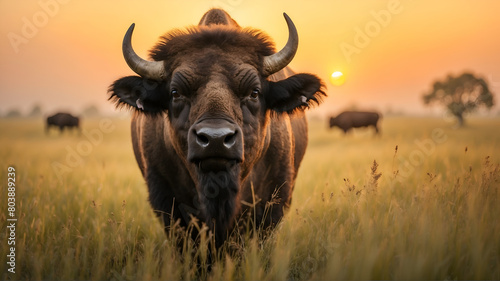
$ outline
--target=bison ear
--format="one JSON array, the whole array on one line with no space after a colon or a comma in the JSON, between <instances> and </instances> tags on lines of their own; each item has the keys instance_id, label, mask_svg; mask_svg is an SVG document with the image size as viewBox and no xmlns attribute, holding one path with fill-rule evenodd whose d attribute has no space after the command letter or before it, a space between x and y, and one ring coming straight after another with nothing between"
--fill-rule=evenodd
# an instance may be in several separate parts
<instances>
[{"instance_id":1,"label":"bison ear","mask_svg":"<svg viewBox=\"0 0 500 281\"><path fill-rule=\"evenodd\" d=\"M138 76L128 76L115 81L109 88L108 92L110 95L109 100L116 104L117 109L124 106L138 110L143 112L152 114L159 113L168 109L169 96L166 90L165 82L158 82L142 78Z\"/></svg>"},{"instance_id":2,"label":"bison ear","mask_svg":"<svg viewBox=\"0 0 500 281\"><path fill-rule=\"evenodd\" d=\"M296 110L304 110L314 104L319 104L323 96L327 96L324 91L325 86L317 76L310 74L298 74L277 82L270 82L270 88L269 93L266 94L265 99L267 108L280 113L285 112L291 113Z\"/></svg>"}]
</instances>

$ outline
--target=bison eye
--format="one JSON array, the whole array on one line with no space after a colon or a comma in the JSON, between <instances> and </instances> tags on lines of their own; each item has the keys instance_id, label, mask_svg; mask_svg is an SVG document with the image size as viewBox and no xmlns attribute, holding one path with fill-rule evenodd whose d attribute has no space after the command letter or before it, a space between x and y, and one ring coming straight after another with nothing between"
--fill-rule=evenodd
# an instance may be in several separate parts
<instances>
[{"instance_id":1,"label":"bison eye","mask_svg":"<svg viewBox=\"0 0 500 281\"><path fill-rule=\"evenodd\" d=\"M253 89L250 95L251 98L253 99L257 99L260 93L260 89L258 88L254 88L256 89Z\"/></svg>"},{"instance_id":2,"label":"bison eye","mask_svg":"<svg viewBox=\"0 0 500 281\"><path fill-rule=\"evenodd\" d=\"M177 89L173 88L172 90L171 88L171 92L170 90L172 96L174 97L172 98L179 98L180 96L179 91Z\"/></svg>"}]
</instances>

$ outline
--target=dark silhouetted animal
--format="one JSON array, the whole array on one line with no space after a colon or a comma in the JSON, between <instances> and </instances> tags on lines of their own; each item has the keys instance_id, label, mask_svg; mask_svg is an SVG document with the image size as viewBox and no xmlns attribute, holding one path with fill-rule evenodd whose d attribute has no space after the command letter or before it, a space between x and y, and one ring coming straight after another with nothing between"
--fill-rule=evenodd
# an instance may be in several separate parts
<instances>
[{"instance_id":1,"label":"dark silhouetted animal","mask_svg":"<svg viewBox=\"0 0 500 281\"><path fill-rule=\"evenodd\" d=\"M317 104L325 93L320 79L311 74L294 74L287 66L294 57L298 44L298 35L293 23L285 13L290 36L285 47L276 53L271 39L259 30L241 27L223 10L211 9L203 17L198 26L170 32L163 36L150 53L151 60L143 60L132 50L131 41L134 24L128 29L123 42L123 54L130 68L140 76L123 77L109 87L110 99L119 106L127 106L135 110L132 119L132 139L135 157L148 186L150 203L168 228L171 218L186 226L193 216L204 222L215 235L216 245L221 245L243 214L251 212L249 217L256 217L255 225L273 226L280 220L290 203L297 173L307 145L307 126L304 110L312 104Z\"/></svg>"},{"instance_id":2,"label":"dark silhouetted animal","mask_svg":"<svg viewBox=\"0 0 500 281\"><path fill-rule=\"evenodd\" d=\"M79 123L79 118L72 115L68 113L64 113L60 112L62 113L57 113L51 116L47 117L46 126L46 132L47 134L52 126L57 127L58 127L61 133L62 133L65 128L74 129L80 130Z\"/></svg>"},{"instance_id":3,"label":"dark silhouetted animal","mask_svg":"<svg viewBox=\"0 0 500 281\"><path fill-rule=\"evenodd\" d=\"M331 117L329 124L331 129L336 126L343 130L346 134L351 128L355 128L373 126L377 134L379 133L379 129L377 125L380 115L375 112L366 112L350 111L346 111L341 113L336 117Z\"/></svg>"}]
</instances>

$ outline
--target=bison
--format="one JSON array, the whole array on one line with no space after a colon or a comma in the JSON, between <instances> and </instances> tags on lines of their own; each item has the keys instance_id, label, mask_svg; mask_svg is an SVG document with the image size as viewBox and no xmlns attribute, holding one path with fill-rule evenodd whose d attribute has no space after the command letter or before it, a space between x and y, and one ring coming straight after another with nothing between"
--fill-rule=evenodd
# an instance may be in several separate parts
<instances>
[{"instance_id":1,"label":"bison","mask_svg":"<svg viewBox=\"0 0 500 281\"><path fill-rule=\"evenodd\" d=\"M259 30L241 27L223 10L213 9L205 13L198 25L184 30L175 30L165 34L150 52L150 61L139 57L130 45L134 24L130 26L124 37L122 48L125 61L138 76L129 76L116 80L109 88L110 99L118 107L124 106L132 109L131 131L133 148L138 165L147 184L150 204L168 228L173 220L179 220L181 226L187 226L192 217L205 223L214 234L217 246L221 245L242 216L251 212L255 224L270 228L280 221L291 202L293 190L299 167L307 146L307 125L304 110L315 104L319 104L325 94L323 82L314 74L296 74L287 67L297 51L299 36L292 20L284 14L288 26L289 38L284 48L277 52L270 38Z\"/></svg>"},{"instance_id":2,"label":"bison","mask_svg":"<svg viewBox=\"0 0 500 281\"><path fill-rule=\"evenodd\" d=\"M336 126L343 130L346 134L351 128L355 128L373 126L377 135L379 133L379 129L377 125L380 115L375 112L367 112L349 111L345 111L341 113L336 117L331 117L329 123L330 129Z\"/></svg>"},{"instance_id":3,"label":"bison","mask_svg":"<svg viewBox=\"0 0 500 281\"><path fill-rule=\"evenodd\" d=\"M68 113L60 112L48 117L47 116L46 125L46 132L48 135L50 127L55 126L55 127L59 127L60 132L62 133L65 127L72 129L73 128L80 130L79 124L80 122L79 118Z\"/></svg>"}]
</instances>

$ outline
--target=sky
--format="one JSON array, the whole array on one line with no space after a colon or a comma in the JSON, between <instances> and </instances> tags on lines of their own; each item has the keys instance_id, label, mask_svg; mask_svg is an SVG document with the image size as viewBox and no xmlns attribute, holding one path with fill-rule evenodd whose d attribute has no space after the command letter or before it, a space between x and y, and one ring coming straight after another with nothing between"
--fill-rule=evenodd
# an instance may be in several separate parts
<instances>
[{"instance_id":1,"label":"sky","mask_svg":"<svg viewBox=\"0 0 500 281\"><path fill-rule=\"evenodd\" d=\"M136 24L132 42L136 52L144 58L161 35L172 29L196 25L207 10L214 7L223 8L242 26L249 26L263 30L273 38L278 49L285 45L288 34L282 13L286 12L293 20L298 30L300 40L298 52L290 66L297 72L315 73L327 84L328 97L321 106L312 111L318 114L334 114L346 108L425 114L440 112L438 108L429 109L423 105L422 96L435 80L444 78L449 74L459 74L464 71L471 71L486 79L495 95L497 105L492 109L495 115L500 109L500 1L494 0L465 1L461 0L422 1L402 0L338 1L334 0L285 1L281 0L147 0L143 1L121 0L26 0L20 1L0 0L0 116L12 109L18 109L26 114L38 103L46 114L65 109L78 115L86 106L95 105L104 113L111 113L116 111L107 100L107 88L115 79L134 74L127 66L122 56L121 45L124 34L132 22ZM336 70L344 73L345 83L339 87L330 83L329 77Z\"/></svg>"}]
</instances>

